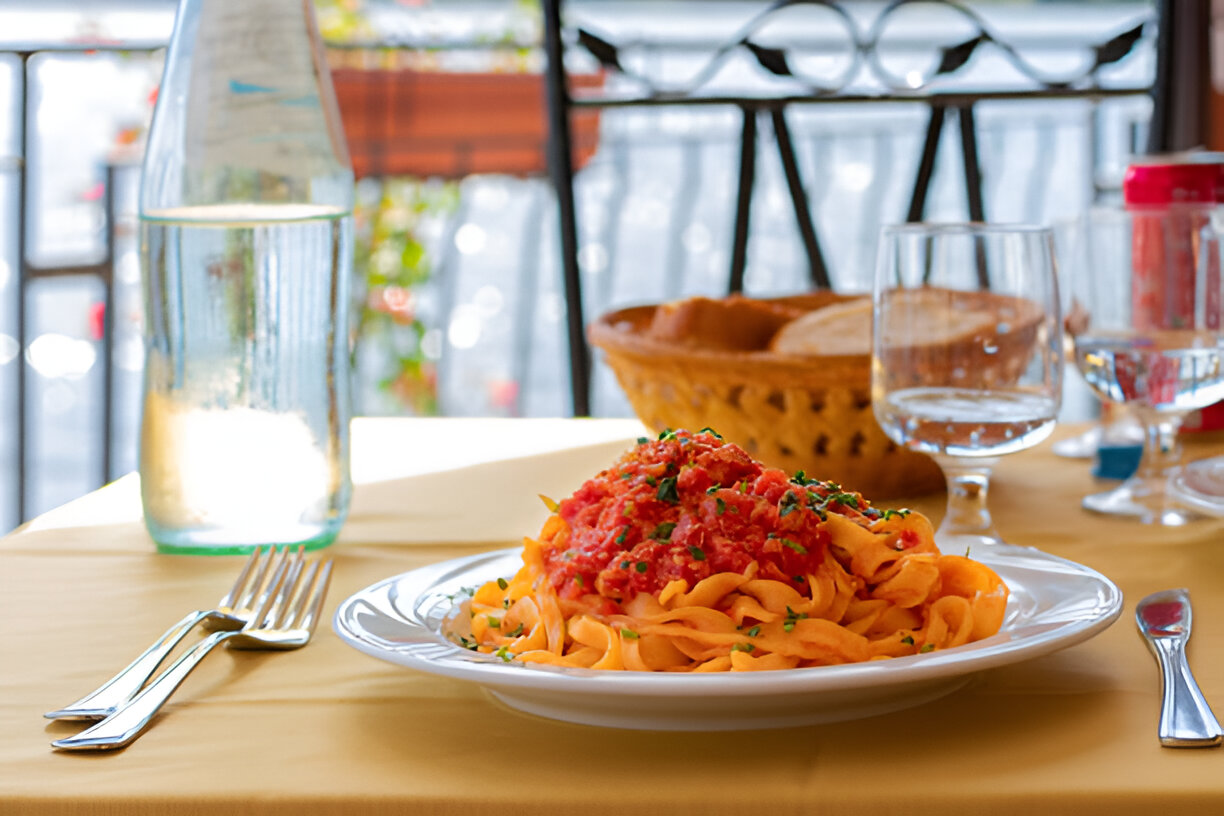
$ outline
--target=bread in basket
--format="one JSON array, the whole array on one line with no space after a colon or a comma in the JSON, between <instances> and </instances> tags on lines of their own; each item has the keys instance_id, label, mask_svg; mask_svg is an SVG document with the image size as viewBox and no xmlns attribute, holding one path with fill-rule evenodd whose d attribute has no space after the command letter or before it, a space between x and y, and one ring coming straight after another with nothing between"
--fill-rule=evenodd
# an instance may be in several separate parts
<instances>
[{"instance_id":1,"label":"bread in basket","mask_svg":"<svg viewBox=\"0 0 1224 816\"><path fill-rule=\"evenodd\" d=\"M927 456L899 447L876 424L870 397L871 307L869 298L821 292L766 300L735 296L720 299L694 298L674 303L626 308L606 314L589 326L591 344L601 349L639 418L651 429L711 427L771 466L841 483L874 498L918 496L941 488L945 483L939 467ZM938 299L914 305L932 325L929 347L918 347L907 365L981 365L982 338L996 323L988 301L958 302L954 315ZM989 363L996 366L1024 355L995 355ZM1013 333L1015 344L1023 347L1025 331Z\"/></svg>"}]
</instances>

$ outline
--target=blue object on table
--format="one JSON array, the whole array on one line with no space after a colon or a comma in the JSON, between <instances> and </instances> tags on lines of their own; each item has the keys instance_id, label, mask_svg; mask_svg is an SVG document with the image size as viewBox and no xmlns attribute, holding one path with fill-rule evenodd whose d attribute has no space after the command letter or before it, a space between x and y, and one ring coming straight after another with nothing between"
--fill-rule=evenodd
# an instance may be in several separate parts
<instances>
[{"instance_id":1,"label":"blue object on table","mask_svg":"<svg viewBox=\"0 0 1224 816\"><path fill-rule=\"evenodd\" d=\"M1098 448L1092 473L1096 478L1125 480L1134 474L1138 467L1143 448L1141 444L1115 444L1101 443Z\"/></svg>"}]
</instances>

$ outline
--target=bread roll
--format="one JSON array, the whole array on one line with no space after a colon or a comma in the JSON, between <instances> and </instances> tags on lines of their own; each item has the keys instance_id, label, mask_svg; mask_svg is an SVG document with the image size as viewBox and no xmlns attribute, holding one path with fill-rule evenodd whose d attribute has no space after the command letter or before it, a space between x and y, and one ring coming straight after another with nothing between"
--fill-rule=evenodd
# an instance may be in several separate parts
<instances>
[{"instance_id":1,"label":"bread roll","mask_svg":"<svg viewBox=\"0 0 1224 816\"><path fill-rule=\"evenodd\" d=\"M889 325L885 330L891 340L897 331L912 334L913 325L921 326L922 345L942 346L970 339L993 331L999 319L998 304L990 302L984 293L955 291L942 289L913 289L891 293L889 304ZM870 298L862 297L815 310L784 325L769 344L770 350L778 353L814 356L837 355L870 355L872 346L873 305Z\"/></svg>"}]
</instances>

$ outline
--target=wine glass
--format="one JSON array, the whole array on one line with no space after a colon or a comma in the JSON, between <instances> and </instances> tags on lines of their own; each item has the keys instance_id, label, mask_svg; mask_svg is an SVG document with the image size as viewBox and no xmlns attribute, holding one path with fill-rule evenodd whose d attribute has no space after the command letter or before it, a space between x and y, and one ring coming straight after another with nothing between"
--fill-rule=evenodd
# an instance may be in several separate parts
<instances>
[{"instance_id":1,"label":"wine glass","mask_svg":"<svg viewBox=\"0 0 1224 816\"><path fill-rule=\"evenodd\" d=\"M1169 481L1182 463L1177 433L1186 414L1224 398L1224 333L1220 326L1220 270L1218 252L1205 251L1217 242L1203 240L1216 211L1200 205L1179 205L1174 207L1132 209L1094 208L1085 217L1087 263L1077 286L1086 292L1084 313L1067 323L1074 339L1076 365L1094 392L1103 399L1127 405L1144 426L1144 446L1137 472L1114 490L1085 497L1082 506L1096 512L1134 517L1146 523L1179 526L1197 518L1197 514L1178 504L1169 492Z\"/></svg>"},{"instance_id":2,"label":"wine glass","mask_svg":"<svg viewBox=\"0 0 1224 816\"><path fill-rule=\"evenodd\" d=\"M887 435L898 444L933 456L947 478L947 510L935 538L942 547L958 550L1001 542L988 510L989 475L999 456L1029 448L1046 438L1053 430L1061 402L1063 363L1062 332L1052 235L1048 229L1036 226L977 223L913 223L882 228L875 282L872 369L872 398L875 417Z\"/></svg>"}]
</instances>

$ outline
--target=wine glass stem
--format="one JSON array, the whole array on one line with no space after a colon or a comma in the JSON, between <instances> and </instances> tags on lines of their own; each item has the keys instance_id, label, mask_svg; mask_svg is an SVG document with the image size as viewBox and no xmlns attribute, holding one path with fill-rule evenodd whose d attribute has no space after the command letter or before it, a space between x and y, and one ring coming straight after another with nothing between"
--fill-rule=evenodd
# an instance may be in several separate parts
<instances>
[{"instance_id":1,"label":"wine glass stem","mask_svg":"<svg viewBox=\"0 0 1224 816\"><path fill-rule=\"evenodd\" d=\"M1136 477L1154 487L1162 483L1172 469L1180 464L1181 450L1177 435L1183 420L1183 414L1142 409L1138 412L1145 428L1144 447Z\"/></svg>"},{"instance_id":2,"label":"wine glass stem","mask_svg":"<svg viewBox=\"0 0 1224 816\"><path fill-rule=\"evenodd\" d=\"M939 531L946 536L962 536L967 535L998 539L988 507L989 481L993 466L998 462L997 458L980 458L968 459L949 457L935 457L945 474L947 485L947 510Z\"/></svg>"}]
</instances>

